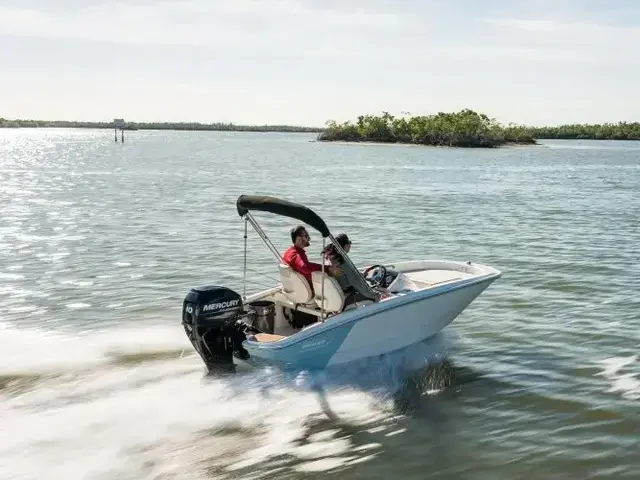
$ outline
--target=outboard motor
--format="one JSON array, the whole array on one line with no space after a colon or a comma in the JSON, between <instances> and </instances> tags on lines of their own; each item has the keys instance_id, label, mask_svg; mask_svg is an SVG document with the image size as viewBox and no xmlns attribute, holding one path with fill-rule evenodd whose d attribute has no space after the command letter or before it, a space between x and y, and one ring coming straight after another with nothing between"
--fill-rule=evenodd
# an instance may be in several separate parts
<instances>
[{"instance_id":1,"label":"outboard motor","mask_svg":"<svg viewBox=\"0 0 640 480\"><path fill-rule=\"evenodd\" d=\"M235 291L223 286L205 286L191 289L184 299L182 313L182 324L189 339L203 360L210 373L219 372L235 372L233 356L243 359L249 358L249 353L243 348L242 343L246 338L245 332L250 326L243 321L248 314L245 312L242 297Z\"/></svg>"}]
</instances>

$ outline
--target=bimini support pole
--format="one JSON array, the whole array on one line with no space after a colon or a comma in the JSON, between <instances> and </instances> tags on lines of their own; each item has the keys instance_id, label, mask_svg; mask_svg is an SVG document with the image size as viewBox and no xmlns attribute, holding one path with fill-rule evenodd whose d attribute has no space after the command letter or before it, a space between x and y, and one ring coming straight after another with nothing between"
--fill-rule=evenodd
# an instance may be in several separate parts
<instances>
[{"instance_id":1,"label":"bimini support pole","mask_svg":"<svg viewBox=\"0 0 640 480\"><path fill-rule=\"evenodd\" d=\"M247 266L247 251L248 229L248 220L245 216L244 227L244 254L243 277L243 300L246 300L246 288Z\"/></svg>"},{"instance_id":2,"label":"bimini support pole","mask_svg":"<svg viewBox=\"0 0 640 480\"><path fill-rule=\"evenodd\" d=\"M265 233L253 217L248 211L245 216L245 217L264 242L274 255L279 262L283 263L284 261L278 251L269 239Z\"/></svg>"},{"instance_id":3,"label":"bimini support pole","mask_svg":"<svg viewBox=\"0 0 640 480\"><path fill-rule=\"evenodd\" d=\"M323 323L325 321L324 314L324 293L325 277L324 279L325 271L325 254L326 240L324 236L323 238L322 254L321 261L321 270L322 274L321 291L321 314L320 318Z\"/></svg>"}]
</instances>

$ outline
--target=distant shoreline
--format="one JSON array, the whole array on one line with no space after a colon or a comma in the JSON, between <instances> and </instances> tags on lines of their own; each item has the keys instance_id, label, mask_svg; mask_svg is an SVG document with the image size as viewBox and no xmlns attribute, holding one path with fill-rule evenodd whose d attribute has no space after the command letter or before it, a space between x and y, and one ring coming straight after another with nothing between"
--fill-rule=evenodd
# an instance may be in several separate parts
<instances>
[{"instance_id":1,"label":"distant shoreline","mask_svg":"<svg viewBox=\"0 0 640 480\"><path fill-rule=\"evenodd\" d=\"M206 124L195 122L127 122L123 130L127 131L144 130L196 131L267 132L300 133L321 133L324 128L287 125L238 125L231 123L218 123ZM24 120L20 119L10 120L0 118L0 128L69 128L92 129L115 129L113 122L64 121Z\"/></svg>"},{"instance_id":2,"label":"distant shoreline","mask_svg":"<svg viewBox=\"0 0 640 480\"><path fill-rule=\"evenodd\" d=\"M127 122L123 129L128 131L143 130L239 132L292 133L316 133L316 141L325 142L372 144L388 144L475 148L491 148L538 144L537 140L551 139L562 140L640 140L640 122L626 122L595 124L573 124L553 126L533 127L511 124L505 126L483 114L466 109L458 112L409 117L395 117L385 112L380 116L367 115L358 117L357 123L346 122L339 124L334 121L328 121L325 127L316 127L289 125L242 125L220 122L211 123L189 122ZM89 129L114 129L114 122L51 120L5 119L0 117L0 128L66 128Z\"/></svg>"}]
</instances>

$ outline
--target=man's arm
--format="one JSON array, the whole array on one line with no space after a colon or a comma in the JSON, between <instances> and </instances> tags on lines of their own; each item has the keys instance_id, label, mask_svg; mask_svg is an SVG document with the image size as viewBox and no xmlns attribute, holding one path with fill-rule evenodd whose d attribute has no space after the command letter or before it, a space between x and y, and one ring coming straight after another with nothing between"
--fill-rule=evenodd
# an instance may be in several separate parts
<instances>
[{"instance_id":1,"label":"man's arm","mask_svg":"<svg viewBox=\"0 0 640 480\"><path fill-rule=\"evenodd\" d=\"M289 265L296 270L304 275L311 275L312 272L322 270L322 265L317 263L306 260L300 255L294 251L290 256L289 261ZM341 273L341 270L336 268L329 265L324 266L326 272L330 275L335 275Z\"/></svg>"}]
</instances>

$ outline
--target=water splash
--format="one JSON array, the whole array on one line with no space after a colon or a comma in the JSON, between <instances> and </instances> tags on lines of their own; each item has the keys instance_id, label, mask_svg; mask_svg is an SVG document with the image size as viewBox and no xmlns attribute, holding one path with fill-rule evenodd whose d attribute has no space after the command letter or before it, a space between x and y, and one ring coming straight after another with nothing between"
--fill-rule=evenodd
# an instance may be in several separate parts
<instances>
[{"instance_id":1,"label":"water splash","mask_svg":"<svg viewBox=\"0 0 640 480\"><path fill-rule=\"evenodd\" d=\"M1 336L0 409L3 425L0 435L0 477L21 480L40 479L45 470L49 476L68 479L103 478L211 478L213 471L217 477L264 476L285 467L300 472L326 471L374 458L379 445L363 446L360 441L340 433L341 429L396 431L392 406L388 400L349 386L333 387L324 379L325 408L335 414L332 420L324 413L316 392L305 382L287 382L286 377L268 369L230 378L205 378L201 359L188 351L183 355L181 348L188 347L179 328L151 325L79 334L52 333L34 329L14 329L4 325ZM72 451L74 462L68 461Z\"/></svg>"}]
</instances>

